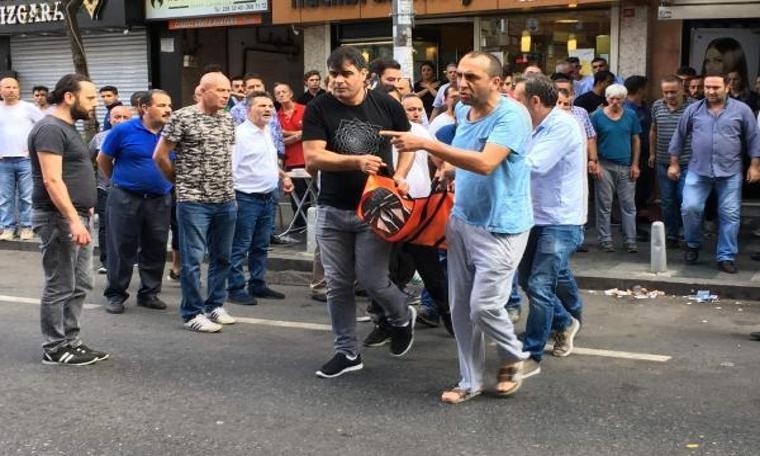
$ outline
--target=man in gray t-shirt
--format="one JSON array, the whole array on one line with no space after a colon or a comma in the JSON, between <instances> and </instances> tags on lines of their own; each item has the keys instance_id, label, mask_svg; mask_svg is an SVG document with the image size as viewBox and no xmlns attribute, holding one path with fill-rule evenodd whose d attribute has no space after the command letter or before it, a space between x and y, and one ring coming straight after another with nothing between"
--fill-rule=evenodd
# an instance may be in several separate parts
<instances>
[{"instance_id":1,"label":"man in gray t-shirt","mask_svg":"<svg viewBox=\"0 0 760 456\"><path fill-rule=\"evenodd\" d=\"M83 344L79 336L79 320L88 289L92 290L92 239L90 233L90 218L96 202L95 178L86 145L74 126L75 121L91 118L97 103L97 93L94 85L84 75L69 74L59 80L49 98L56 107L54 111L36 124L28 136L28 144L32 167L33 188L32 201L33 208L32 227L41 240L42 260L45 281L41 301L41 327L44 339L42 363L50 365L89 365L110 357L107 353L91 349Z\"/></svg>"}]
</instances>

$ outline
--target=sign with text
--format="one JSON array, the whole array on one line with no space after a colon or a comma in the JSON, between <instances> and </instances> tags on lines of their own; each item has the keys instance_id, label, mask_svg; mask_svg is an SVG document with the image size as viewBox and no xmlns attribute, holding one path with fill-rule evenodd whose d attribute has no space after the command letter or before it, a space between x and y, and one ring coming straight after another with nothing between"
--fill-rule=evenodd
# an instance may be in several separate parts
<instances>
[{"instance_id":1,"label":"sign with text","mask_svg":"<svg viewBox=\"0 0 760 456\"><path fill-rule=\"evenodd\" d=\"M168 19L198 17L255 13L267 12L269 7L269 0L145 0L146 6L145 11L146 19Z\"/></svg>"}]
</instances>

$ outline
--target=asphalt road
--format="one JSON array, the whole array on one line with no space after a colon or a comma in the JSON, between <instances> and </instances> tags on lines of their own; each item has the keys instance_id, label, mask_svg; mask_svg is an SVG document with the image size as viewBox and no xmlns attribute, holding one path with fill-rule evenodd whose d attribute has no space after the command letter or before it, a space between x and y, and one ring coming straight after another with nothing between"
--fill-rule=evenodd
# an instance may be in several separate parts
<instances>
[{"instance_id":1,"label":"asphalt road","mask_svg":"<svg viewBox=\"0 0 760 456\"><path fill-rule=\"evenodd\" d=\"M760 329L760 306L756 303L732 301L698 305L678 296L646 301L620 300L585 291L585 324L576 344L582 348L615 351L609 356L576 354L561 360L548 355L540 375L528 380L514 399L483 396L457 406L440 404L439 393L456 382L455 342L440 329L419 329L414 349L403 359L392 358L384 347L364 350L365 370L330 380L316 378L314 371L330 356L331 334L320 326L310 329L273 326L274 322L329 323L324 305L308 299L308 290L302 286L278 285L288 296L287 301L263 301L258 307L227 306L232 315L251 318L212 336L184 331L177 313L179 288L167 284L163 296L171 308L164 312L136 308L131 298L126 314L113 316L94 305L84 311L83 336L92 347L112 351L112 359L87 368L44 366L40 364L38 305L20 298L38 299L42 280L38 253L3 251L0 266L0 455L624 455L760 455L760 343L747 340L747 332ZM622 358L622 352L670 356L666 362ZM101 305L104 277L100 275L87 303ZM278 282L298 283L288 274L274 277ZM491 376L495 376L495 356L490 348ZM370 332L369 324L359 323L361 336Z\"/></svg>"}]
</instances>

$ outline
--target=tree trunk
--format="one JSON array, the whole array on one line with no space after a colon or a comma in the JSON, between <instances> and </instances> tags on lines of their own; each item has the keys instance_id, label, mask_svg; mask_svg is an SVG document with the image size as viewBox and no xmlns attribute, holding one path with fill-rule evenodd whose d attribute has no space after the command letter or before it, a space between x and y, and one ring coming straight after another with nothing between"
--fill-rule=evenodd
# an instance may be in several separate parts
<instances>
[{"instance_id":1,"label":"tree trunk","mask_svg":"<svg viewBox=\"0 0 760 456\"><path fill-rule=\"evenodd\" d=\"M75 72L83 75L89 77L89 72L86 55L84 47L78 22L77 14L83 4L83 0L67 0L65 3L65 22L66 32L70 45ZM93 117L92 119L84 123L85 140L89 142L99 129L99 124L97 118Z\"/></svg>"}]
</instances>

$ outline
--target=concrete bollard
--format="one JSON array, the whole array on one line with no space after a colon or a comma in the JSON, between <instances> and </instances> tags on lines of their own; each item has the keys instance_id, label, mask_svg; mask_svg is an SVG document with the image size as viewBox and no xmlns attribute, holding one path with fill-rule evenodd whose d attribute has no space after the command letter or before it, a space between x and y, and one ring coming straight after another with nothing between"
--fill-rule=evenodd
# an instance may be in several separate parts
<instances>
[{"instance_id":1,"label":"concrete bollard","mask_svg":"<svg viewBox=\"0 0 760 456\"><path fill-rule=\"evenodd\" d=\"M314 206L310 206L307 211L307 236L306 251L309 253L314 253L316 246L316 228L317 208Z\"/></svg>"},{"instance_id":2,"label":"concrete bollard","mask_svg":"<svg viewBox=\"0 0 760 456\"><path fill-rule=\"evenodd\" d=\"M660 221L652 222L650 235L651 251L650 268L652 273L659 273L667 271L667 263L666 240L664 223Z\"/></svg>"}]
</instances>

